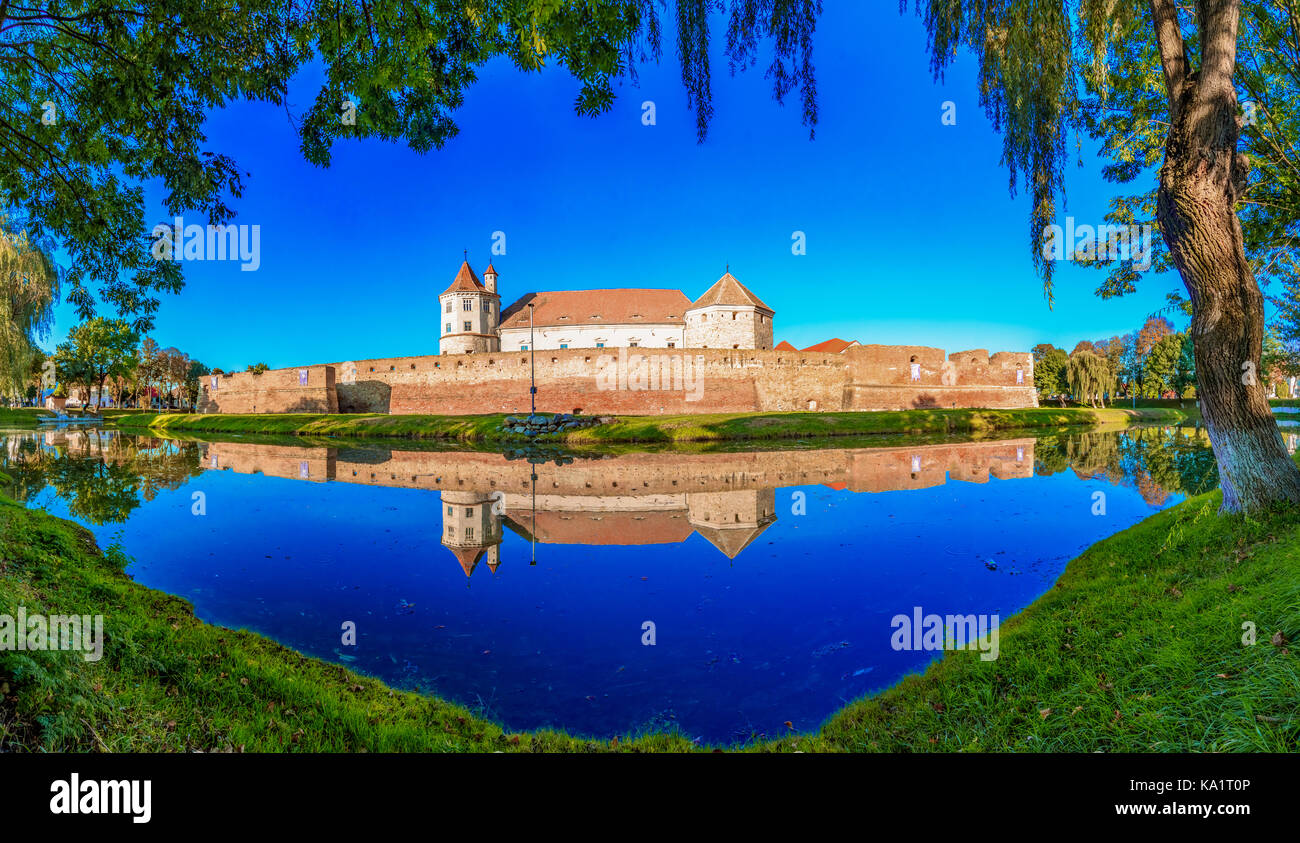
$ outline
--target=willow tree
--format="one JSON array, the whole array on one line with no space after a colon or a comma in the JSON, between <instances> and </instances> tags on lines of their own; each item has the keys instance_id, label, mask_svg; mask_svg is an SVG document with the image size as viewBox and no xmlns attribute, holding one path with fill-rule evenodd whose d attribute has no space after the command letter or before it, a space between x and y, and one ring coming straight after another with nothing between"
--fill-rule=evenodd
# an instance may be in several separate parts
<instances>
[{"instance_id":1,"label":"willow tree","mask_svg":"<svg viewBox=\"0 0 1300 843\"><path fill-rule=\"evenodd\" d=\"M39 350L36 346L37 340L47 335L53 321L53 309L58 300L60 279L59 272L46 247L34 242L25 231L18 230L0 216L0 395L22 395L30 383L32 363Z\"/></svg>"},{"instance_id":2,"label":"willow tree","mask_svg":"<svg viewBox=\"0 0 1300 843\"><path fill-rule=\"evenodd\" d=\"M1153 178L1155 214L1171 266L1179 273L1191 301L1198 397L1220 473L1224 511L1250 511L1277 503L1300 503L1300 470L1288 457L1259 376L1265 301L1247 253L1239 209L1249 183L1250 160L1241 150L1241 128L1246 119L1235 82L1243 0L1151 0L1147 3L1100 0L918 0L913 4L925 22L934 72L941 75L964 46L978 58L980 102L1003 137L1004 159L1014 185L1023 184L1032 195L1030 242L1050 297L1053 265L1041 252L1042 234L1053 221L1062 197L1070 142L1087 133L1119 148L1105 174L1118 180ZM1131 107L1143 109L1123 116L1157 138L1162 158L1154 175L1122 145L1109 114ZM1126 291L1136 277L1135 261L1128 261L1110 281ZM1268 20L1277 3L1247 3L1250 13ZM1253 47L1277 33L1256 27L1248 33ZM1294 42L1262 46L1295 53ZM1264 75L1260 84L1270 90L1283 83Z\"/></svg>"},{"instance_id":3,"label":"willow tree","mask_svg":"<svg viewBox=\"0 0 1300 843\"><path fill-rule=\"evenodd\" d=\"M1087 350L1082 350L1071 357L1066 370L1066 379L1075 398L1080 403L1086 402L1095 409L1100 401L1101 408L1105 408L1105 395L1113 390L1116 379L1107 359Z\"/></svg>"}]
</instances>

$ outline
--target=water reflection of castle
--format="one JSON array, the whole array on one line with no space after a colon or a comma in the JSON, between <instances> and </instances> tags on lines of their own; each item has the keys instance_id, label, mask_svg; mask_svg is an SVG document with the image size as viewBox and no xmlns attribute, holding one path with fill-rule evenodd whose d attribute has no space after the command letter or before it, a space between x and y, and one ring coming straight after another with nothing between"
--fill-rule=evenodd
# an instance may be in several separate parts
<instances>
[{"instance_id":1,"label":"water reflection of castle","mask_svg":"<svg viewBox=\"0 0 1300 843\"><path fill-rule=\"evenodd\" d=\"M565 465L535 465L493 453L284 446L249 443L202 443L204 468L315 481L332 481L441 491L441 541L469 576L481 562L495 572L501 563L500 545L506 528L536 544L629 545L678 544L698 534L731 560L753 544L776 519L776 488L815 485L856 492L877 492L934 487L953 479L969 482L1032 477L1035 439L1023 439L901 447L725 453L639 453L577 460Z\"/></svg>"}]
</instances>

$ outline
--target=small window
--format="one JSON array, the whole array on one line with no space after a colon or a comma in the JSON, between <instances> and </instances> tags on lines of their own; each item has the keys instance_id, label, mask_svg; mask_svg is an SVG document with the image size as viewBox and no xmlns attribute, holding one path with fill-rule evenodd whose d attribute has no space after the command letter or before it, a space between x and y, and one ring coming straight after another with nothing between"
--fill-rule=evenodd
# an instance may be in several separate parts
<instances>
[{"instance_id":1,"label":"small window","mask_svg":"<svg viewBox=\"0 0 1300 843\"><path fill-rule=\"evenodd\" d=\"M601 342L597 342L595 345L596 348L603 348L605 347L605 343Z\"/></svg>"},{"instance_id":2,"label":"small window","mask_svg":"<svg viewBox=\"0 0 1300 843\"><path fill-rule=\"evenodd\" d=\"M568 349L569 347L567 343L563 343L559 345L560 350Z\"/></svg>"},{"instance_id":3,"label":"small window","mask_svg":"<svg viewBox=\"0 0 1300 843\"><path fill-rule=\"evenodd\" d=\"M525 351L529 350L529 346L527 344L523 344L522 346L521 344L521 350Z\"/></svg>"},{"instance_id":4,"label":"small window","mask_svg":"<svg viewBox=\"0 0 1300 843\"><path fill-rule=\"evenodd\" d=\"M464 321L464 332L472 332L472 322L468 321Z\"/></svg>"},{"instance_id":5,"label":"small window","mask_svg":"<svg viewBox=\"0 0 1300 843\"><path fill-rule=\"evenodd\" d=\"M444 333L451 333L452 331L452 324L450 323L446 323Z\"/></svg>"},{"instance_id":6,"label":"small window","mask_svg":"<svg viewBox=\"0 0 1300 843\"><path fill-rule=\"evenodd\" d=\"M483 312L490 314L492 307L491 302L483 302Z\"/></svg>"},{"instance_id":7,"label":"small window","mask_svg":"<svg viewBox=\"0 0 1300 843\"><path fill-rule=\"evenodd\" d=\"M471 541L474 539L474 529L471 527L467 527L465 531L465 539Z\"/></svg>"},{"instance_id":8,"label":"small window","mask_svg":"<svg viewBox=\"0 0 1300 843\"><path fill-rule=\"evenodd\" d=\"M629 343L629 347L639 347L639 343L634 341Z\"/></svg>"},{"instance_id":9,"label":"small window","mask_svg":"<svg viewBox=\"0 0 1300 843\"><path fill-rule=\"evenodd\" d=\"M463 299L463 310L468 312L473 310L473 301L470 299Z\"/></svg>"},{"instance_id":10,"label":"small window","mask_svg":"<svg viewBox=\"0 0 1300 843\"><path fill-rule=\"evenodd\" d=\"M453 309L452 306L452 302L448 301L445 306L445 313L451 313Z\"/></svg>"},{"instance_id":11,"label":"small window","mask_svg":"<svg viewBox=\"0 0 1300 843\"><path fill-rule=\"evenodd\" d=\"M675 342L670 341L666 344L668 348L675 348Z\"/></svg>"},{"instance_id":12,"label":"small window","mask_svg":"<svg viewBox=\"0 0 1300 843\"><path fill-rule=\"evenodd\" d=\"M473 517L474 513L473 509L466 507L465 510L465 517Z\"/></svg>"}]
</instances>

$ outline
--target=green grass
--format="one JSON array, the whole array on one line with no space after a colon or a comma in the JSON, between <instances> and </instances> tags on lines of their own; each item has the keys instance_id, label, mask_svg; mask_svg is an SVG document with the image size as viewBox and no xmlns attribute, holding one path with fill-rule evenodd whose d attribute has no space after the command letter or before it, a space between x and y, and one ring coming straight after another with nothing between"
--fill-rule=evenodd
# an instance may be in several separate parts
<instances>
[{"instance_id":1,"label":"green grass","mask_svg":"<svg viewBox=\"0 0 1300 843\"><path fill-rule=\"evenodd\" d=\"M6 408L0 407L0 428L17 428L30 429L38 427L37 417L52 415L49 411L42 408Z\"/></svg>"},{"instance_id":2,"label":"green grass","mask_svg":"<svg viewBox=\"0 0 1300 843\"><path fill-rule=\"evenodd\" d=\"M1172 408L1135 410L1112 407L1104 410L1039 408L1014 410L919 410L892 412L702 414L669 416L619 416L597 427L538 437L532 441L561 442L578 445L605 443L659 443L717 441L751 441L888 434L976 433L1000 430L1123 423L1131 421L1179 422L1187 420L1192 412ZM504 433L499 429L505 415L455 416L360 414L224 414L216 415L136 413L112 418L112 425L122 429L149 429L168 432L246 433L318 436L428 438L473 443L514 443L530 441L522 435Z\"/></svg>"},{"instance_id":3,"label":"green grass","mask_svg":"<svg viewBox=\"0 0 1300 843\"><path fill-rule=\"evenodd\" d=\"M735 748L759 751L1295 751L1300 748L1300 660L1294 650L1300 631L1300 514L1288 510L1253 519L1217 516L1218 492L1196 497L1097 544L1071 562L1053 589L1001 627L1000 659L985 663L973 652L954 652L880 695L850 703L814 734L792 734ZM73 653L0 652L0 750L35 751L313 751L680 751L696 748L679 735L646 735L619 741L587 740L554 732L511 734L461 708L430 697L395 691L349 670L297 654L253 633L211 626L196 619L188 602L138 585L122 574L126 558L116 548L102 554L81 527L0 498L0 607L27 606L28 612L103 613L108 635L104 661L90 665ZM1256 623L1258 643L1242 645L1242 622Z\"/></svg>"}]
</instances>

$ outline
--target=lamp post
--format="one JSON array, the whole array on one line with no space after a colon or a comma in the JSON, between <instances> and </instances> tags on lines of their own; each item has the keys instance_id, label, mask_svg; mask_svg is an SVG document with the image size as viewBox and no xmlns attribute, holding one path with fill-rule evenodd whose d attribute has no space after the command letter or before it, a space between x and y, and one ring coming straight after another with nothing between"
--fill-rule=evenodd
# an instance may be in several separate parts
<instances>
[{"instance_id":1,"label":"lamp post","mask_svg":"<svg viewBox=\"0 0 1300 843\"><path fill-rule=\"evenodd\" d=\"M528 305L530 317L530 340L529 344L530 356L530 386L531 414L536 416L536 397L537 389L535 383L535 350L534 327L534 303L530 302Z\"/></svg>"}]
</instances>

